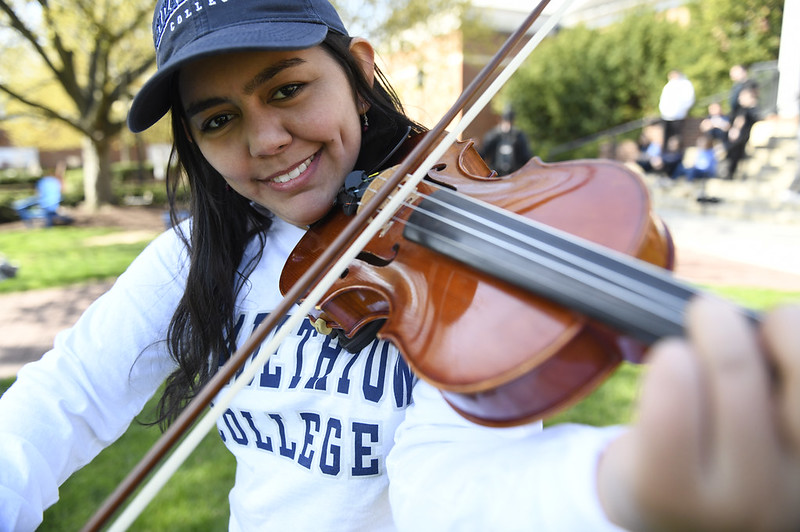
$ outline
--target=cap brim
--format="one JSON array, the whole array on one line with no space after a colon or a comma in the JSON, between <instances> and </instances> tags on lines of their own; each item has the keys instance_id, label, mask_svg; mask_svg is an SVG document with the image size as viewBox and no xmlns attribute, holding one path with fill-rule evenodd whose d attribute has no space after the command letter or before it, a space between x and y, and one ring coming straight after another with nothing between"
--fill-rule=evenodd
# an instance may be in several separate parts
<instances>
[{"instance_id":1,"label":"cap brim","mask_svg":"<svg viewBox=\"0 0 800 532\"><path fill-rule=\"evenodd\" d=\"M170 107L169 86L173 75L183 66L201 58L228 52L247 51L274 51L304 49L314 46L322 42L327 34L329 28L323 24L300 22L287 22L273 23L262 21L257 23L243 24L225 27L196 39L171 56L143 86L134 98L128 116L127 123L130 130L135 133L142 132L152 126L166 114Z\"/></svg>"}]
</instances>

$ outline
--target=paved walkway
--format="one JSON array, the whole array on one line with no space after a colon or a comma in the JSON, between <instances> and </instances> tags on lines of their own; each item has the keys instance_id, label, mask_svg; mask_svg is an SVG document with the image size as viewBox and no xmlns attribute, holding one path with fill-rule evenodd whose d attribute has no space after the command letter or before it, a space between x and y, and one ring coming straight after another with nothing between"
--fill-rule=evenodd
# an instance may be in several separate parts
<instances>
[{"instance_id":1,"label":"paved walkway","mask_svg":"<svg viewBox=\"0 0 800 532\"><path fill-rule=\"evenodd\" d=\"M62 288L28 291L4 295L0 296L0 378L14 376L19 368L29 361L36 360L52 346L56 333L72 325L86 308L98 297L110 288L112 282L108 281Z\"/></svg>"},{"instance_id":2,"label":"paved walkway","mask_svg":"<svg viewBox=\"0 0 800 532\"><path fill-rule=\"evenodd\" d=\"M677 250L676 275L690 281L712 285L750 286L800 292L800 224L792 224L746 221L673 211L662 211L658 214L664 219L672 234Z\"/></svg>"},{"instance_id":3,"label":"paved walkway","mask_svg":"<svg viewBox=\"0 0 800 532\"><path fill-rule=\"evenodd\" d=\"M661 213L670 228L677 247L676 276L689 282L722 286L726 285L759 287L800 292L800 225L777 225L717 219L710 217L667 212ZM0 378L12 377L23 363L37 359L49 349L57 332L71 325L89 304L111 286L109 281L65 288L0 295Z\"/></svg>"}]
</instances>

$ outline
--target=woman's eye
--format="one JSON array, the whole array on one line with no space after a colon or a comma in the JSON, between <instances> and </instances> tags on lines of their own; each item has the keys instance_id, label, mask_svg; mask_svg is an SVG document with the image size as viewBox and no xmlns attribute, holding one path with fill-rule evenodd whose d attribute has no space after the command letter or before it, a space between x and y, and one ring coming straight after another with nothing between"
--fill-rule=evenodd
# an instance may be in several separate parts
<instances>
[{"instance_id":1,"label":"woman's eye","mask_svg":"<svg viewBox=\"0 0 800 532\"><path fill-rule=\"evenodd\" d=\"M232 119L232 115L228 114L223 114L219 115L216 115L203 122L200 129L204 132L217 130L222 127Z\"/></svg>"},{"instance_id":2,"label":"woman's eye","mask_svg":"<svg viewBox=\"0 0 800 532\"><path fill-rule=\"evenodd\" d=\"M281 100L288 99L293 97L302 89L303 85L302 83L292 83L281 87L273 94L272 99L275 100Z\"/></svg>"}]
</instances>

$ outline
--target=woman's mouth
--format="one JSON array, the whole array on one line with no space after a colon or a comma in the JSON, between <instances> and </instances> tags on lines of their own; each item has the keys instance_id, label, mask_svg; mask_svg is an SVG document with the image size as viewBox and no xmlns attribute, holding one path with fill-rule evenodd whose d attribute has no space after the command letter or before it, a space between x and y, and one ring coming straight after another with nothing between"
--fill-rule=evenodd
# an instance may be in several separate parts
<instances>
[{"instance_id":1,"label":"woman's mouth","mask_svg":"<svg viewBox=\"0 0 800 532\"><path fill-rule=\"evenodd\" d=\"M285 183L292 180L296 178L306 170L314 159L315 155L312 155L293 169L287 173L276 176L271 181L275 183Z\"/></svg>"}]
</instances>

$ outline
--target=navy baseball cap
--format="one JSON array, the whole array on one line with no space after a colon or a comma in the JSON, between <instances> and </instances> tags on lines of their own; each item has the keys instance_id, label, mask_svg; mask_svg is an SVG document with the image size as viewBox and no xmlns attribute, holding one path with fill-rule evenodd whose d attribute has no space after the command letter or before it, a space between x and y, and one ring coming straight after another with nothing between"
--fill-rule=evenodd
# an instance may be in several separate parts
<instances>
[{"instance_id":1,"label":"navy baseball cap","mask_svg":"<svg viewBox=\"0 0 800 532\"><path fill-rule=\"evenodd\" d=\"M134 134L143 131L157 122L169 109L169 87L172 77L181 66L200 58L225 52L263 50L292 50L309 48L322 42L330 30L347 36L347 32L335 8L326 0L159 0L155 11L152 28L157 62L157 71L144 85L135 97L128 115L128 126Z\"/></svg>"}]
</instances>

